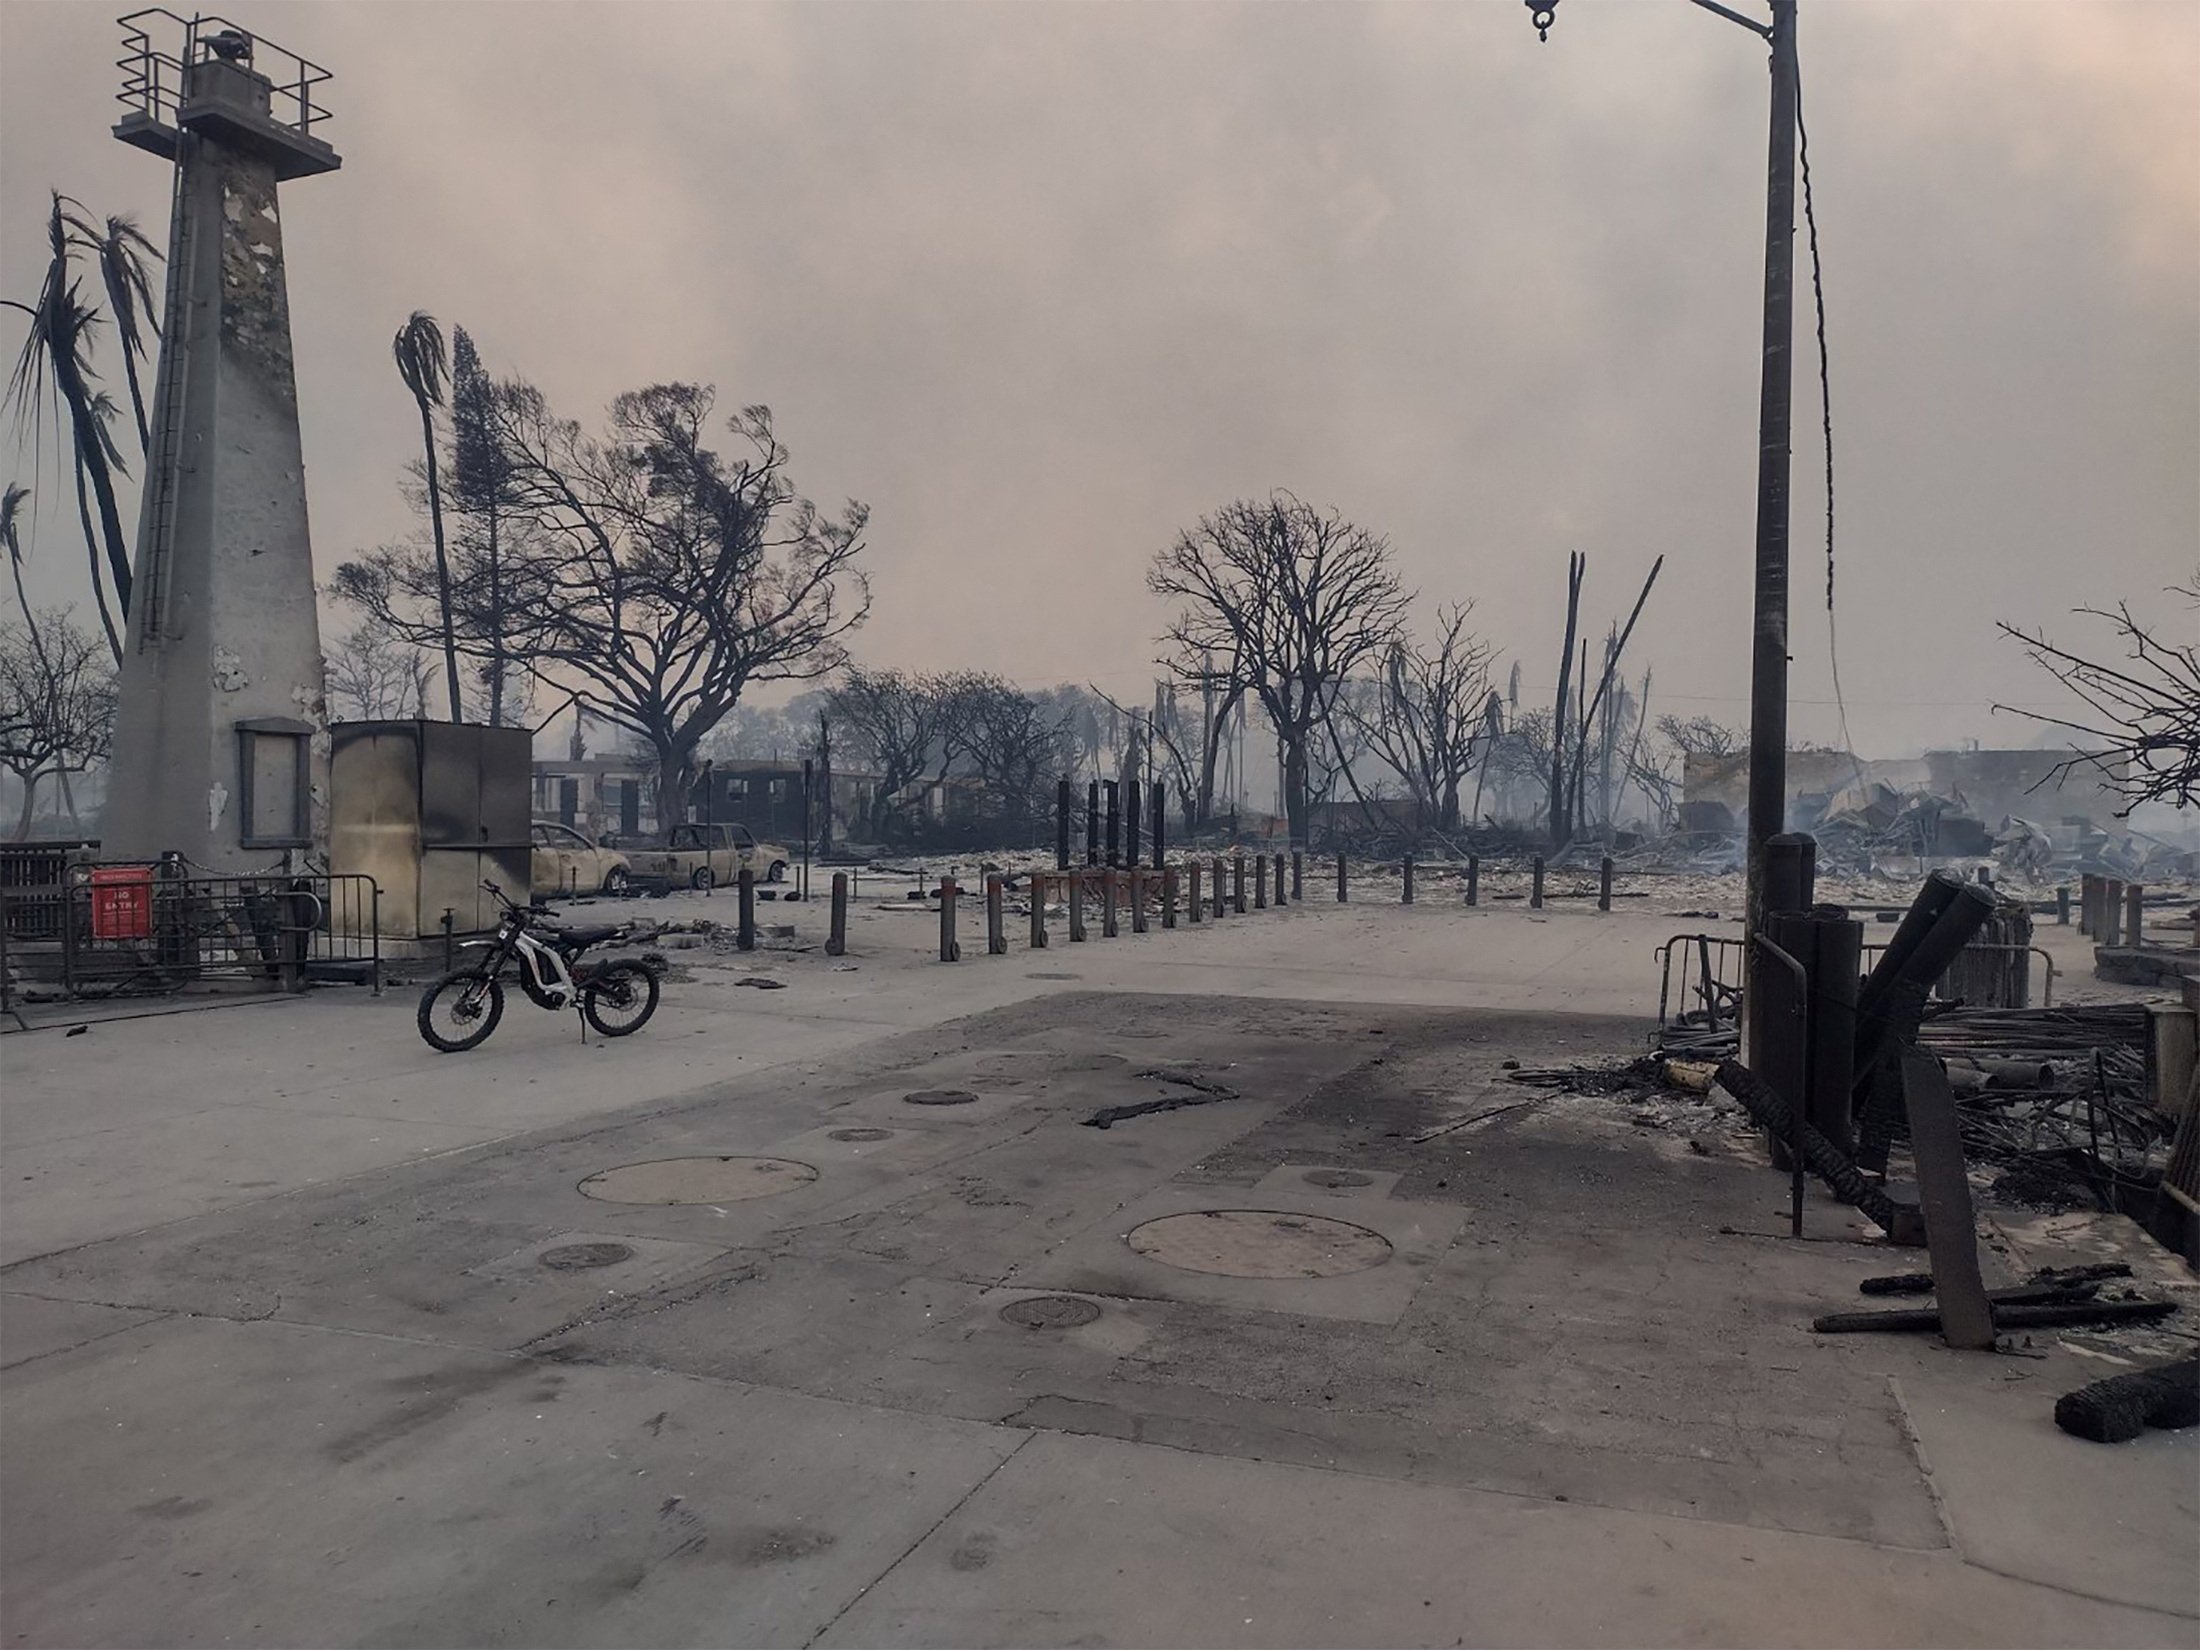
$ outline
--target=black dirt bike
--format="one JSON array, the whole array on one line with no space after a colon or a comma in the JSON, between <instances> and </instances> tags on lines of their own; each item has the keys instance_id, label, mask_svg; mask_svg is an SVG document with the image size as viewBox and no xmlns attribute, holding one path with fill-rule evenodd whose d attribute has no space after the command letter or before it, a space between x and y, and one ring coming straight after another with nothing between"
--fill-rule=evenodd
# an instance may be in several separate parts
<instances>
[{"instance_id":1,"label":"black dirt bike","mask_svg":"<svg viewBox=\"0 0 2200 1650\"><path fill-rule=\"evenodd\" d=\"M553 1010L576 1006L587 1024L606 1037L626 1036L646 1025L659 1003L661 961L623 956L593 963L576 960L589 946L638 939L633 923L567 927L552 922L542 907L516 905L494 881L481 884L501 903L504 911L492 940L468 942L462 949L487 951L487 955L440 978L423 993L416 1015L417 1027L428 1045L442 1052L465 1052L485 1042L500 1021L504 999L502 976L512 970L526 996L540 1007Z\"/></svg>"}]
</instances>

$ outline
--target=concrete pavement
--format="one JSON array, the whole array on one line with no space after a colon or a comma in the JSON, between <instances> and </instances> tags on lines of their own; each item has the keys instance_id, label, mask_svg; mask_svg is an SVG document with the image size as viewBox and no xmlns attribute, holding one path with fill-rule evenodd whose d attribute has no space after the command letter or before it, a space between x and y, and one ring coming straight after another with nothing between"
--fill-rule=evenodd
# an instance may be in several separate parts
<instances>
[{"instance_id":1,"label":"concrete pavement","mask_svg":"<svg viewBox=\"0 0 2200 1650\"><path fill-rule=\"evenodd\" d=\"M342 996L8 1038L0 1325L0 1556L9 1643L1024 1644L1943 1643L2200 1644L2200 1439L2163 1434L2104 1450L2053 1431L2053 1395L2162 1342L2070 1334L2000 1358L1807 1330L1870 1272L1908 1268L1838 1207L1813 1199L1805 1243L1784 1238L1784 1193L1730 1113L1662 1113L1511 1085L1503 1070L1638 1048L1653 948L1672 918L1309 906L1241 924L942 966L883 941L928 919L878 912L850 973L815 957L683 953L661 1025L600 1050L523 1004L476 1056L434 1057L412 1037L408 1000ZM725 1176L714 1202L605 1202L583 1189L608 1170L681 1156ZM2058 1257L2069 1229L2009 1225L1989 1262L2006 1274ZM268 1118L297 1125L228 1179ZM1090 1128L1103 1109L1195 1099ZM754 968L790 982L772 993L731 984ZM1353 966L1299 974L1318 944ZM476 1137L418 1151L426 1126ZM1566 989L1604 1014L1548 1011Z\"/></svg>"}]
</instances>

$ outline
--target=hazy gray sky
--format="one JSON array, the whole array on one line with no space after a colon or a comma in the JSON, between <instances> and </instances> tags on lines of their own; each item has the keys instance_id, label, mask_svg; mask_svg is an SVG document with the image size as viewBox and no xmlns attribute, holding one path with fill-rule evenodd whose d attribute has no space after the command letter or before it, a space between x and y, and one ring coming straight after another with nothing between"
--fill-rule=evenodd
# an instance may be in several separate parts
<instances>
[{"instance_id":1,"label":"hazy gray sky","mask_svg":"<svg viewBox=\"0 0 2200 1650\"><path fill-rule=\"evenodd\" d=\"M585 422L619 389L679 376L773 407L806 492L869 501L876 610L857 651L879 665L993 667L1032 684L1084 679L1139 694L1161 617L1142 570L1175 529L1230 498L1285 486L1387 533L1424 605L1472 596L1484 629L1548 697L1570 550L1588 551L1590 622L1622 615L1653 555L1668 559L1631 662L1655 665L1654 707L1743 720L1747 680L1767 71L1759 41L1681 0L1564 0L1547 45L1515 0L1406 5L234 3L236 21L335 70L325 93L343 171L283 191L316 557L321 569L408 526L396 479L418 438L388 339L416 306L472 330L494 370L524 374ZM1804 0L1800 37L1833 348L1843 671L1857 747L1870 756L1971 735L2024 745L2038 730L1985 710L1992 699L2054 702L2054 687L1993 631L1996 617L2086 635L2066 610L2087 599L2154 604L2188 637L2197 620L2160 593L2200 562L2200 8L2189 0ZM110 138L118 31L97 3L0 2L0 288L33 295L49 184L165 235L166 171ZM1805 284L1798 333L1793 732L1831 738L1816 391ZM47 481L35 543L37 590L81 602L83 553L66 491Z\"/></svg>"}]
</instances>

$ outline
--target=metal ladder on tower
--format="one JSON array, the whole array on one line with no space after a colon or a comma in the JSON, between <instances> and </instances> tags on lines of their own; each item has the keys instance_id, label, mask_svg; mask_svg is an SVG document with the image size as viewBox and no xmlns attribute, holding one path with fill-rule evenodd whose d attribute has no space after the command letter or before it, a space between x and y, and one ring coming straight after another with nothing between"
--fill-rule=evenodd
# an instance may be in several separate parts
<instances>
[{"instance_id":1,"label":"metal ladder on tower","mask_svg":"<svg viewBox=\"0 0 2200 1650\"><path fill-rule=\"evenodd\" d=\"M159 646L169 633L167 606L176 512L177 472L191 327L190 270L192 235L185 193L186 159L194 139L188 132L180 134L172 181L171 228L154 428L141 508L150 523L150 531L142 535L144 551L134 599L144 609L138 643L139 651Z\"/></svg>"}]
</instances>

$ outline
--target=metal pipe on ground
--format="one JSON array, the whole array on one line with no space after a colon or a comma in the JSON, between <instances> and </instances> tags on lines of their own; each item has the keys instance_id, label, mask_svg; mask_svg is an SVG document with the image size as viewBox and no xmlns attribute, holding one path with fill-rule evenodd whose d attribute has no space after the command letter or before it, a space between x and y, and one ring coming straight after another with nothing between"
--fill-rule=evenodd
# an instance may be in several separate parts
<instances>
[{"instance_id":1,"label":"metal pipe on ground","mask_svg":"<svg viewBox=\"0 0 2200 1650\"><path fill-rule=\"evenodd\" d=\"M1898 986L1912 993L1927 993L1996 911L1996 899L1991 890L1950 877L1943 883L1938 871L1927 882L1898 932L1895 943L1900 943L1920 911L1938 905L1938 912L1896 969L1887 970L1887 958L1894 954L1893 944L1859 992L1857 1012L1858 1030L1855 1063L1855 1093L1858 1104L1865 1098L1864 1090L1874 1081L1881 1059L1888 1054L1893 1005Z\"/></svg>"}]
</instances>

